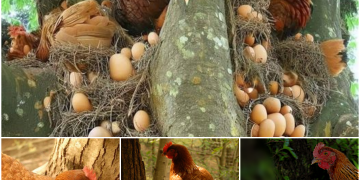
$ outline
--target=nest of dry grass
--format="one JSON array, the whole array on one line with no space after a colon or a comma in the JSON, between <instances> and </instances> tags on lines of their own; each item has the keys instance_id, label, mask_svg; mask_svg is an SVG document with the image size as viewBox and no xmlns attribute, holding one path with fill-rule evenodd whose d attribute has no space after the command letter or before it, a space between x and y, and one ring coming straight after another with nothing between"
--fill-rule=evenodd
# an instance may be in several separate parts
<instances>
[{"instance_id":1,"label":"nest of dry grass","mask_svg":"<svg viewBox=\"0 0 360 180\"><path fill-rule=\"evenodd\" d=\"M31 52L26 56L22 58L18 59L16 59L8 61L3 61L3 63L9 66L14 66L22 68L47 68L49 65L40 61L36 59L35 54Z\"/></svg>"},{"instance_id":2,"label":"nest of dry grass","mask_svg":"<svg viewBox=\"0 0 360 180\"><path fill-rule=\"evenodd\" d=\"M322 108L325 104L327 99L330 92L331 82L331 76L328 71L325 60L318 43L309 42L304 39L296 40L289 38L288 40L277 43L274 47L274 51L277 57L279 63L285 70L289 70L293 71L297 73L299 77L298 83L303 89L305 93L305 100L303 104L302 103L302 108L307 111L306 116L313 119L319 114ZM310 110L315 111L309 113Z\"/></svg>"},{"instance_id":3,"label":"nest of dry grass","mask_svg":"<svg viewBox=\"0 0 360 180\"><path fill-rule=\"evenodd\" d=\"M111 122L117 121L121 130L120 134L116 134L116 136L158 136L158 131L155 125L156 121L151 114L149 103L150 92L149 91L149 64L151 60L156 52L157 47L147 47L146 53L141 60L132 63L136 74L127 80L119 82L114 81L110 78L109 69L109 57L118 51L114 47L111 49L90 49L89 47L70 45L65 46L61 45L51 47L50 63L54 66L59 82L60 89L57 92L55 98L51 105L51 119L55 127L51 136L88 136L89 131L96 126L99 126L102 121L107 120ZM80 113L74 112L71 105L71 101L72 95L76 92L81 92L87 95L92 105L94 110ZM148 112L151 118L151 124L149 129L142 133L137 132L134 128L132 120L135 112L139 110L144 110ZM78 88L73 87L69 82L69 74L73 71L82 73L83 79L82 86ZM90 72L98 72L98 77L91 83L86 75Z\"/></svg>"},{"instance_id":4,"label":"nest of dry grass","mask_svg":"<svg viewBox=\"0 0 360 180\"><path fill-rule=\"evenodd\" d=\"M246 36L250 34L253 34L255 38L255 44L261 44L262 41L266 40L270 45L271 41L271 19L268 15L269 13L267 9L271 1L267 0L254 1L248 0L239 0L233 2L232 7L233 13L230 13L230 21L233 25L233 39L232 46L234 50L233 55L234 65L236 74L240 74L244 76L245 81L253 84L254 87L253 81L258 81L267 94L268 90L267 84L271 81L277 81L282 86L282 70L281 66L277 63L271 52L270 47L267 51L268 55L268 61L264 64L257 63L249 59L244 56L244 50L248 45L244 43ZM247 19L241 18L235 13L238 7L245 4L250 5L254 8L254 10L261 13L263 17L262 21L255 18L251 19Z\"/></svg>"},{"instance_id":5,"label":"nest of dry grass","mask_svg":"<svg viewBox=\"0 0 360 180\"><path fill-rule=\"evenodd\" d=\"M251 136L251 129L254 124L255 124L250 118L250 114L255 105L259 104L263 104L263 102L266 98L270 97L274 97L280 100L281 104L281 107L287 105L291 107L292 109L292 113L294 117L295 121L295 126L297 126L301 124L307 127L309 126L307 126L309 122L307 118L306 119L306 114L301 107L302 107L300 102L292 98L285 95L280 94L276 95L262 94L256 99L252 101L245 107L244 107L243 111L246 118L246 131L248 136ZM307 129L305 135L308 136L308 131Z\"/></svg>"}]
</instances>

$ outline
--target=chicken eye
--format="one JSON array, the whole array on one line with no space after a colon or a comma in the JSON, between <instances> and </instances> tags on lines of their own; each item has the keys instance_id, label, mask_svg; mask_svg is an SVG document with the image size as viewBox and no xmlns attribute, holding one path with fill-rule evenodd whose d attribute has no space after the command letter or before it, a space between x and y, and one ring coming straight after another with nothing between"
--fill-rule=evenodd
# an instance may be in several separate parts
<instances>
[{"instance_id":1,"label":"chicken eye","mask_svg":"<svg viewBox=\"0 0 360 180\"><path fill-rule=\"evenodd\" d=\"M328 152L324 152L324 155L328 155Z\"/></svg>"}]
</instances>

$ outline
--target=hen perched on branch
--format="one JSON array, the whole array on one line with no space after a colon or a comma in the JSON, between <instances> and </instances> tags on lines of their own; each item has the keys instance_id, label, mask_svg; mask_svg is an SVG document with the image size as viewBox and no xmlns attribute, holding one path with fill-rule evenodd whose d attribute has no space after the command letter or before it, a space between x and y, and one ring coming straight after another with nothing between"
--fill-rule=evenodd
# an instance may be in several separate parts
<instances>
[{"instance_id":1,"label":"hen perched on branch","mask_svg":"<svg viewBox=\"0 0 360 180\"><path fill-rule=\"evenodd\" d=\"M280 39L284 39L285 38L296 34L300 30L305 27L311 16L312 2L311 0L271 0L270 3L269 10L273 17L275 21L275 29L277 32Z\"/></svg>"},{"instance_id":2,"label":"hen perched on branch","mask_svg":"<svg viewBox=\"0 0 360 180\"><path fill-rule=\"evenodd\" d=\"M358 169L353 165L343 153L335 149L328 147L326 147L323 143L319 142L316 146L313 152L314 160L313 158L312 164L317 163L318 163L319 167L323 169L327 170L331 180L355 180L359 179Z\"/></svg>"},{"instance_id":3,"label":"hen perched on branch","mask_svg":"<svg viewBox=\"0 0 360 180\"><path fill-rule=\"evenodd\" d=\"M163 148L163 153L167 158L172 159L172 162L170 170L170 180L213 180L213 178L209 172L205 169L196 165L193 160L188 150L185 146L177 144L172 144L172 142L168 142Z\"/></svg>"},{"instance_id":4,"label":"hen perched on branch","mask_svg":"<svg viewBox=\"0 0 360 180\"><path fill-rule=\"evenodd\" d=\"M160 18L165 18L166 10L170 0L133 0L129 1L125 0L116 0L113 6L113 13L115 18L120 25L127 30L130 35L138 36L140 35L147 34L157 28L158 34L160 29L164 20Z\"/></svg>"},{"instance_id":5,"label":"hen perched on branch","mask_svg":"<svg viewBox=\"0 0 360 180\"><path fill-rule=\"evenodd\" d=\"M8 34L12 40L11 42L11 46L7 55L8 56L8 60L12 60L18 58L22 58L28 54L31 50L37 47L39 42L38 38L34 35L30 33L26 32L25 28L22 26L9 26L8 29Z\"/></svg>"}]
</instances>

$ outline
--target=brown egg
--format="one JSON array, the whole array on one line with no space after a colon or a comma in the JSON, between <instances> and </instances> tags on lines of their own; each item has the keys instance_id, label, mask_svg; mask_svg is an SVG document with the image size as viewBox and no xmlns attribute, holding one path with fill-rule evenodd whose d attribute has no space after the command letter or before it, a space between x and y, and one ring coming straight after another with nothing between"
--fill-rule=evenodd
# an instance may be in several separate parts
<instances>
[{"instance_id":1,"label":"brown egg","mask_svg":"<svg viewBox=\"0 0 360 180\"><path fill-rule=\"evenodd\" d=\"M295 128L295 120L292 114L290 113L288 113L284 115L285 121L286 119L286 124L285 135L290 136L293 132Z\"/></svg>"},{"instance_id":2,"label":"brown egg","mask_svg":"<svg viewBox=\"0 0 360 180\"><path fill-rule=\"evenodd\" d=\"M301 33L297 33L294 37L295 40L301 40L299 39L303 36L302 35Z\"/></svg>"},{"instance_id":3,"label":"brown egg","mask_svg":"<svg viewBox=\"0 0 360 180\"><path fill-rule=\"evenodd\" d=\"M272 113L267 116L267 119L270 119L274 121L275 126L275 130L274 137L279 137L283 135L285 131L286 127L286 121L283 115L279 113Z\"/></svg>"},{"instance_id":4,"label":"brown egg","mask_svg":"<svg viewBox=\"0 0 360 180\"><path fill-rule=\"evenodd\" d=\"M299 101L299 102L303 102L305 97L305 94L302 88L298 85L294 85L293 87L292 85L292 90L293 98Z\"/></svg>"},{"instance_id":5,"label":"brown egg","mask_svg":"<svg viewBox=\"0 0 360 180\"><path fill-rule=\"evenodd\" d=\"M247 45L252 46L254 45L255 41L255 36L254 38L253 34L249 34L245 37L245 41L244 41Z\"/></svg>"},{"instance_id":6,"label":"brown egg","mask_svg":"<svg viewBox=\"0 0 360 180\"><path fill-rule=\"evenodd\" d=\"M235 83L233 87L233 88L237 101L241 107L245 107L248 104L249 100L249 95L238 87Z\"/></svg>"},{"instance_id":7,"label":"brown egg","mask_svg":"<svg viewBox=\"0 0 360 180\"><path fill-rule=\"evenodd\" d=\"M91 71L92 72L88 72L87 76L90 82L91 83L92 83L97 79L98 75L98 73Z\"/></svg>"},{"instance_id":8,"label":"brown egg","mask_svg":"<svg viewBox=\"0 0 360 180\"><path fill-rule=\"evenodd\" d=\"M112 137L111 133L106 129L104 127L98 126L94 128L89 132L88 137Z\"/></svg>"},{"instance_id":9,"label":"brown egg","mask_svg":"<svg viewBox=\"0 0 360 180\"><path fill-rule=\"evenodd\" d=\"M286 105L284 106L280 109L280 113L284 115L288 113L292 113L292 108L290 106Z\"/></svg>"},{"instance_id":10,"label":"brown egg","mask_svg":"<svg viewBox=\"0 0 360 180\"><path fill-rule=\"evenodd\" d=\"M247 94L249 95L250 99L257 99L258 97L258 90L254 88L247 88L246 91Z\"/></svg>"},{"instance_id":11,"label":"brown egg","mask_svg":"<svg viewBox=\"0 0 360 180\"><path fill-rule=\"evenodd\" d=\"M248 18L248 13L249 15L252 11L252 7L249 5L241 5L237 10L238 15L243 18L246 19Z\"/></svg>"},{"instance_id":12,"label":"brown egg","mask_svg":"<svg viewBox=\"0 0 360 180\"><path fill-rule=\"evenodd\" d=\"M276 129L274 121L269 119L267 119L263 121L262 122L259 126L259 130L258 137L273 137L275 133L275 127Z\"/></svg>"},{"instance_id":13,"label":"brown egg","mask_svg":"<svg viewBox=\"0 0 360 180\"><path fill-rule=\"evenodd\" d=\"M75 112L91 111L93 108L88 98L85 94L81 93L75 93L72 98L72 106Z\"/></svg>"},{"instance_id":14,"label":"brown egg","mask_svg":"<svg viewBox=\"0 0 360 180\"><path fill-rule=\"evenodd\" d=\"M253 11L249 14L248 15L249 20L250 19L255 18L260 21L264 20L263 19L263 18L262 14L257 12L258 11Z\"/></svg>"},{"instance_id":15,"label":"brown egg","mask_svg":"<svg viewBox=\"0 0 360 180\"><path fill-rule=\"evenodd\" d=\"M260 63L266 63L267 59L267 53L265 49L262 45L259 44L254 46L255 56L255 62Z\"/></svg>"},{"instance_id":16,"label":"brown egg","mask_svg":"<svg viewBox=\"0 0 360 180\"><path fill-rule=\"evenodd\" d=\"M290 136L291 137L304 137L305 135L305 130L306 130L304 125L300 125L296 126L293 132Z\"/></svg>"},{"instance_id":17,"label":"brown egg","mask_svg":"<svg viewBox=\"0 0 360 180\"><path fill-rule=\"evenodd\" d=\"M150 123L150 119L148 113L142 110L140 110L136 112L134 116L133 121L135 129L139 132L143 132L149 127Z\"/></svg>"},{"instance_id":18,"label":"brown egg","mask_svg":"<svg viewBox=\"0 0 360 180\"><path fill-rule=\"evenodd\" d=\"M249 46L247 46L246 48L245 46L243 53L245 58L249 59L250 60L255 61L255 52L253 48Z\"/></svg>"},{"instance_id":19,"label":"brown egg","mask_svg":"<svg viewBox=\"0 0 360 180\"><path fill-rule=\"evenodd\" d=\"M44 108L47 110L50 110L51 104L51 100L50 96L46 96L43 101Z\"/></svg>"},{"instance_id":20,"label":"brown egg","mask_svg":"<svg viewBox=\"0 0 360 180\"><path fill-rule=\"evenodd\" d=\"M260 82L258 82L258 85L257 83L256 88L259 94L264 94L265 93L265 89L264 85Z\"/></svg>"},{"instance_id":21,"label":"brown egg","mask_svg":"<svg viewBox=\"0 0 360 180\"><path fill-rule=\"evenodd\" d=\"M270 97L269 97L264 100L263 105L264 105L266 109L268 114L274 113L278 113L280 111L281 107L281 103L279 99L278 98Z\"/></svg>"},{"instance_id":22,"label":"brown egg","mask_svg":"<svg viewBox=\"0 0 360 180\"><path fill-rule=\"evenodd\" d=\"M285 71L283 74L283 79L284 87L290 87L295 85L298 81L298 77L297 73L296 73L293 71Z\"/></svg>"},{"instance_id":23,"label":"brown egg","mask_svg":"<svg viewBox=\"0 0 360 180\"><path fill-rule=\"evenodd\" d=\"M111 56L109 64L110 77L114 80L117 81L124 81L131 77L131 76L133 72L133 68L131 63L129 59L125 55L121 54L115 54Z\"/></svg>"},{"instance_id":24,"label":"brown egg","mask_svg":"<svg viewBox=\"0 0 360 180\"><path fill-rule=\"evenodd\" d=\"M82 74L80 73L75 72L71 72L70 75L70 83L73 87L77 88L81 87L83 79Z\"/></svg>"},{"instance_id":25,"label":"brown egg","mask_svg":"<svg viewBox=\"0 0 360 180\"><path fill-rule=\"evenodd\" d=\"M259 129L260 126L257 124L253 124L251 131L251 137L258 137Z\"/></svg>"},{"instance_id":26,"label":"brown egg","mask_svg":"<svg viewBox=\"0 0 360 180\"><path fill-rule=\"evenodd\" d=\"M267 118L267 112L265 107L261 104L256 104L258 105L255 105L250 114L250 119L257 124L259 124L264 120Z\"/></svg>"},{"instance_id":27,"label":"brown egg","mask_svg":"<svg viewBox=\"0 0 360 180\"><path fill-rule=\"evenodd\" d=\"M274 81L270 81L269 83L269 87L270 93L271 95L275 95L278 94L279 85L278 82Z\"/></svg>"},{"instance_id":28,"label":"brown egg","mask_svg":"<svg viewBox=\"0 0 360 180\"><path fill-rule=\"evenodd\" d=\"M309 42L313 42L314 41L314 37L310 34L306 34L305 36L305 40Z\"/></svg>"},{"instance_id":29,"label":"brown egg","mask_svg":"<svg viewBox=\"0 0 360 180\"><path fill-rule=\"evenodd\" d=\"M159 42L159 38L158 34L154 33L156 32L153 32L149 33L148 37L148 41L150 45L154 46L155 45Z\"/></svg>"},{"instance_id":30,"label":"brown egg","mask_svg":"<svg viewBox=\"0 0 360 180\"><path fill-rule=\"evenodd\" d=\"M127 48L122 48L120 54L126 55L125 56L129 59L131 59L132 53L131 54L131 49L126 47Z\"/></svg>"},{"instance_id":31,"label":"brown egg","mask_svg":"<svg viewBox=\"0 0 360 180\"><path fill-rule=\"evenodd\" d=\"M29 53L31 49L29 45L24 45L23 50L24 54L27 55Z\"/></svg>"},{"instance_id":32,"label":"brown egg","mask_svg":"<svg viewBox=\"0 0 360 180\"><path fill-rule=\"evenodd\" d=\"M288 96L291 97L293 96L292 87L284 87L283 92L283 94Z\"/></svg>"},{"instance_id":33,"label":"brown egg","mask_svg":"<svg viewBox=\"0 0 360 180\"><path fill-rule=\"evenodd\" d=\"M119 134L121 132L120 123L117 121L115 121L111 123L111 130L113 134Z\"/></svg>"},{"instance_id":34,"label":"brown egg","mask_svg":"<svg viewBox=\"0 0 360 180\"><path fill-rule=\"evenodd\" d=\"M140 60L143 55L145 51L145 44L142 43L142 42L138 42L134 44L131 50L132 54L132 56L135 61Z\"/></svg>"}]
</instances>

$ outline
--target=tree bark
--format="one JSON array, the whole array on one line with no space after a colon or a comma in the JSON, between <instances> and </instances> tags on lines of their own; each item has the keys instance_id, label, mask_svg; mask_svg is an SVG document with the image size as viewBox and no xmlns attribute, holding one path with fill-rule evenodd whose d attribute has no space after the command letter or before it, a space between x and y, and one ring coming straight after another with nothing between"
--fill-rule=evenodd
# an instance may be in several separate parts
<instances>
[{"instance_id":1,"label":"tree bark","mask_svg":"<svg viewBox=\"0 0 360 180\"><path fill-rule=\"evenodd\" d=\"M139 139L121 139L121 149L122 153L121 160L121 179L124 180L145 180L146 178L145 168L140 151L140 146Z\"/></svg>"},{"instance_id":2,"label":"tree bark","mask_svg":"<svg viewBox=\"0 0 360 180\"><path fill-rule=\"evenodd\" d=\"M241 112L233 94L232 88L233 80L229 46L225 16L225 1L221 0L207 1L189 1L187 6L184 0L174 0L170 2L166 19L161 35L162 42L159 48L158 57L151 63L151 75L152 107L157 118L163 136L199 137L216 136L245 136L244 126L239 125L244 121L243 113Z\"/></svg>"},{"instance_id":3,"label":"tree bark","mask_svg":"<svg viewBox=\"0 0 360 180\"><path fill-rule=\"evenodd\" d=\"M43 100L46 95L48 88L55 87L54 82L56 82L56 76L52 73L50 69L45 70L33 68L25 69L9 66L2 64L2 101L2 136L9 137L31 137L48 136L52 132L52 128L50 128L50 124L47 112L43 109Z\"/></svg>"},{"instance_id":4,"label":"tree bark","mask_svg":"<svg viewBox=\"0 0 360 180\"><path fill-rule=\"evenodd\" d=\"M359 123L358 108L350 92L351 78L351 73L348 67L337 78L333 78L334 84L328 100L320 115L310 127L311 134L309 135L316 137L324 137L328 136L339 137L357 137L359 133ZM307 25L305 31L314 35L315 39L320 42L325 40L337 38L341 38L341 28L340 5L340 1L328 0L319 0L313 1L314 5L314 9L311 20Z\"/></svg>"},{"instance_id":5,"label":"tree bark","mask_svg":"<svg viewBox=\"0 0 360 180\"><path fill-rule=\"evenodd\" d=\"M117 139L90 139L63 138L61 139L57 139L52 154L51 154L45 175L54 177L60 173L64 171L76 169L81 169L85 166L94 169L98 180L118 180L120 176L120 172L119 155L120 155L119 140Z\"/></svg>"},{"instance_id":6,"label":"tree bark","mask_svg":"<svg viewBox=\"0 0 360 180\"><path fill-rule=\"evenodd\" d=\"M158 151L157 152L157 156L155 169L155 173L153 177L153 179L160 180L165 180L169 178L169 169L170 171L169 162L168 164L169 160L166 158L167 157L162 155L162 149L165 145L167 143L171 141L171 139L160 139Z\"/></svg>"},{"instance_id":7,"label":"tree bark","mask_svg":"<svg viewBox=\"0 0 360 180\"><path fill-rule=\"evenodd\" d=\"M222 141L222 149L223 147L222 152L220 158L220 162L219 167L221 168L219 168L222 173L225 169L227 154L226 150L227 146L228 143L226 141ZM228 177L227 178L224 174L224 176L220 176L220 180L224 180L229 178Z\"/></svg>"}]
</instances>

